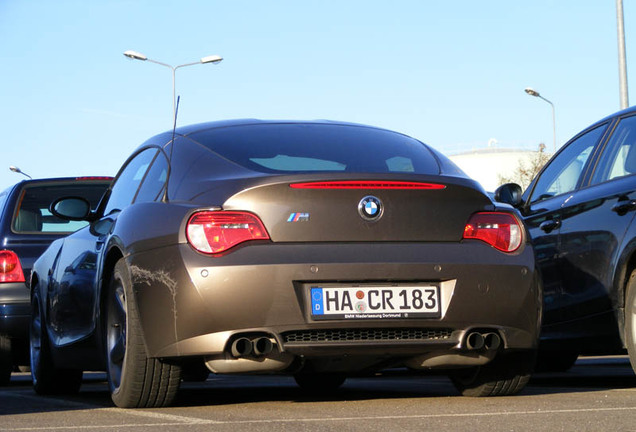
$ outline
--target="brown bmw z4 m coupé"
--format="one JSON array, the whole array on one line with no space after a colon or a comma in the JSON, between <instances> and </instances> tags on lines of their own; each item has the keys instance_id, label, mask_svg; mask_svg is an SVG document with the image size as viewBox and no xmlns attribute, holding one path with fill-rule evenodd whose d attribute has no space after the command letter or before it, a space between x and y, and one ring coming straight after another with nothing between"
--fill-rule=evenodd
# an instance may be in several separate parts
<instances>
[{"instance_id":1,"label":"brown bmw z4 m coup\u00e9","mask_svg":"<svg viewBox=\"0 0 636 432\"><path fill-rule=\"evenodd\" d=\"M446 371L461 394L473 396L508 395L522 390L533 367L541 314L541 285L526 230L512 206L493 202L480 186L440 153L407 135L363 125L325 121L279 121L235 120L187 126L150 138L127 160L95 210L81 197L60 198L51 209L60 218L89 221L89 226L53 243L36 263L32 274L31 365L35 390L41 394L78 391L84 370L106 370L113 402L120 407L154 407L172 404L182 379L217 374L292 374L301 387L312 391L335 389L348 378L395 367Z\"/></svg>"}]
</instances>

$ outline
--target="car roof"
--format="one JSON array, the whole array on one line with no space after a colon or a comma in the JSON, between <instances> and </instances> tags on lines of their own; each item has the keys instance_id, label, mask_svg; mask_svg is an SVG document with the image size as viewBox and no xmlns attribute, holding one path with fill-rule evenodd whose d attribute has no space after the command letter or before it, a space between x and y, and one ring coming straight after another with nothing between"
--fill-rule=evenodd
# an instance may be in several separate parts
<instances>
[{"instance_id":1,"label":"car roof","mask_svg":"<svg viewBox=\"0 0 636 432\"><path fill-rule=\"evenodd\" d=\"M3 192L6 192L26 185L50 183L65 183L77 181L112 181L115 177L107 176L78 176L76 177L64 177L48 178L26 179L20 181L6 188Z\"/></svg>"},{"instance_id":2,"label":"car roof","mask_svg":"<svg viewBox=\"0 0 636 432\"><path fill-rule=\"evenodd\" d=\"M594 126L599 124L604 123L616 117L618 117L630 114L636 114L636 106L633 106L622 110L620 110L601 119L593 123L591 126Z\"/></svg>"},{"instance_id":3,"label":"car roof","mask_svg":"<svg viewBox=\"0 0 636 432\"><path fill-rule=\"evenodd\" d=\"M180 135L186 136L190 134L206 130L229 127L256 125L279 124L316 124L333 125L359 127L386 131L402 135L402 133L391 130L363 124L348 122L328 120L271 120L251 119L237 119L214 121L207 122L184 126L177 128L176 133Z\"/></svg>"}]
</instances>

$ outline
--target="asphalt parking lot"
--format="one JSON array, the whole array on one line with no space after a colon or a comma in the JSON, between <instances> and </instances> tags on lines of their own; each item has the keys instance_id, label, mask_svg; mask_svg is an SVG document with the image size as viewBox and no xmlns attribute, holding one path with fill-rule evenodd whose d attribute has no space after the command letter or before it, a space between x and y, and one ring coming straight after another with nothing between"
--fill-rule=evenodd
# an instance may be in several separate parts
<instances>
[{"instance_id":1,"label":"asphalt parking lot","mask_svg":"<svg viewBox=\"0 0 636 432\"><path fill-rule=\"evenodd\" d=\"M626 357L583 358L567 373L536 375L519 396L494 398L466 398L458 396L450 381L442 376L412 375L400 370L390 371L380 376L350 379L338 392L326 398L317 398L303 394L290 377L251 377L211 376L205 383L185 383L174 408L125 410L113 407L102 374L85 374L85 381L79 395L71 397L39 397L32 392L29 374L14 374L11 385L0 390L0 431L261 431L526 431L636 431L636 378Z\"/></svg>"}]
</instances>

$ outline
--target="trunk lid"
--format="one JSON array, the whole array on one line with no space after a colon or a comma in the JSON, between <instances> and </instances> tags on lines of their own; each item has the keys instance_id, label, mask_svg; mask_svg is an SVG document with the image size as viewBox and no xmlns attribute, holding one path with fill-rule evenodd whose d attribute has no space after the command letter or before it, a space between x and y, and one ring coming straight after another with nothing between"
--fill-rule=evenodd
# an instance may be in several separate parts
<instances>
[{"instance_id":1,"label":"trunk lid","mask_svg":"<svg viewBox=\"0 0 636 432\"><path fill-rule=\"evenodd\" d=\"M247 188L235 194L223 204L223 209L249 211L260 217L273 242L304 242L429 241L440 242L461 240L466 223L473 212L493 210L492 202L474 181L462 178L442 176L404 176L376 175L364 178L336 178L332 175L288 176L284 179L279 178ZM374 210L382 213L373 219L372 214ZM367 215L362 209L365 205L371 210Z\"/></svg>"}]
</instances>

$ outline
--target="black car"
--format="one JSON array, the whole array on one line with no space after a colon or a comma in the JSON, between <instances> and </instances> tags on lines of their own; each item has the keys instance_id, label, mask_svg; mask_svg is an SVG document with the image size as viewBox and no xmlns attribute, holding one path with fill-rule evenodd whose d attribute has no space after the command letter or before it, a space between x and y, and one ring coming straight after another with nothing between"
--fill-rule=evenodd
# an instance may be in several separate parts
<instances>
[{"instance_id":1,"label":"black car","mask_svg":"<svg viewBox=\"0 0 636 432\"><path fill-rule=\"evenodd\" d=\"M636 225L634 220L636 205L636 108L629 108L602 119L575 136L554 155L522 195L520 186L506 184L496 191L496 199L510 203L517 207L529 229L544 284L544 313L538 367L545 370L565 370L572 366L578 355L617 354L628 352L633 367L636 371Z\"/></svg>"},{"instance_id":2,"label":"black car","mask_svg":"<svg viewBox=\"0 0 636 432\"><path fill-rule=\"evenodd\" d=\"M85 200L71 197L54 202L53 211L65 219L90 221L90 225L52 244L35 264L32 279L31 367L35 390L41 394L78 391L84 370L107 370L112 400L120 407L156 407L172 403L183 376L205 376L209 373L292 374L301 387L315 391L338 388L348 376L369 374L394 366L445 371L465 396L510 395L524 388L533 365L541 313L541 288L527 234L512 206L495 204L476 182L466 177L451 161L430 147L403 134L367 126L334 122L286 122L246 120L208 123L180 128L151 138L128 158L96 211Z\"/></svg>"},{"instance_id":3,"label":"black car","mask_svg":"<svg viewBox=\"0 0 636 432\"><path fill-rule=\"evenodd\" d=\"M87 223L60 219L49 211L50 205L60 197L72 195L85 198L94 209L113 178L108 177L81 177L79 178L55 178L22 181L0 193L0 304L0 385L7 385L15 366L29 366L29 351L30 291L27 282L34 262L53 240L60 238L86 225Z\"/></svg>"}]
</instances>

